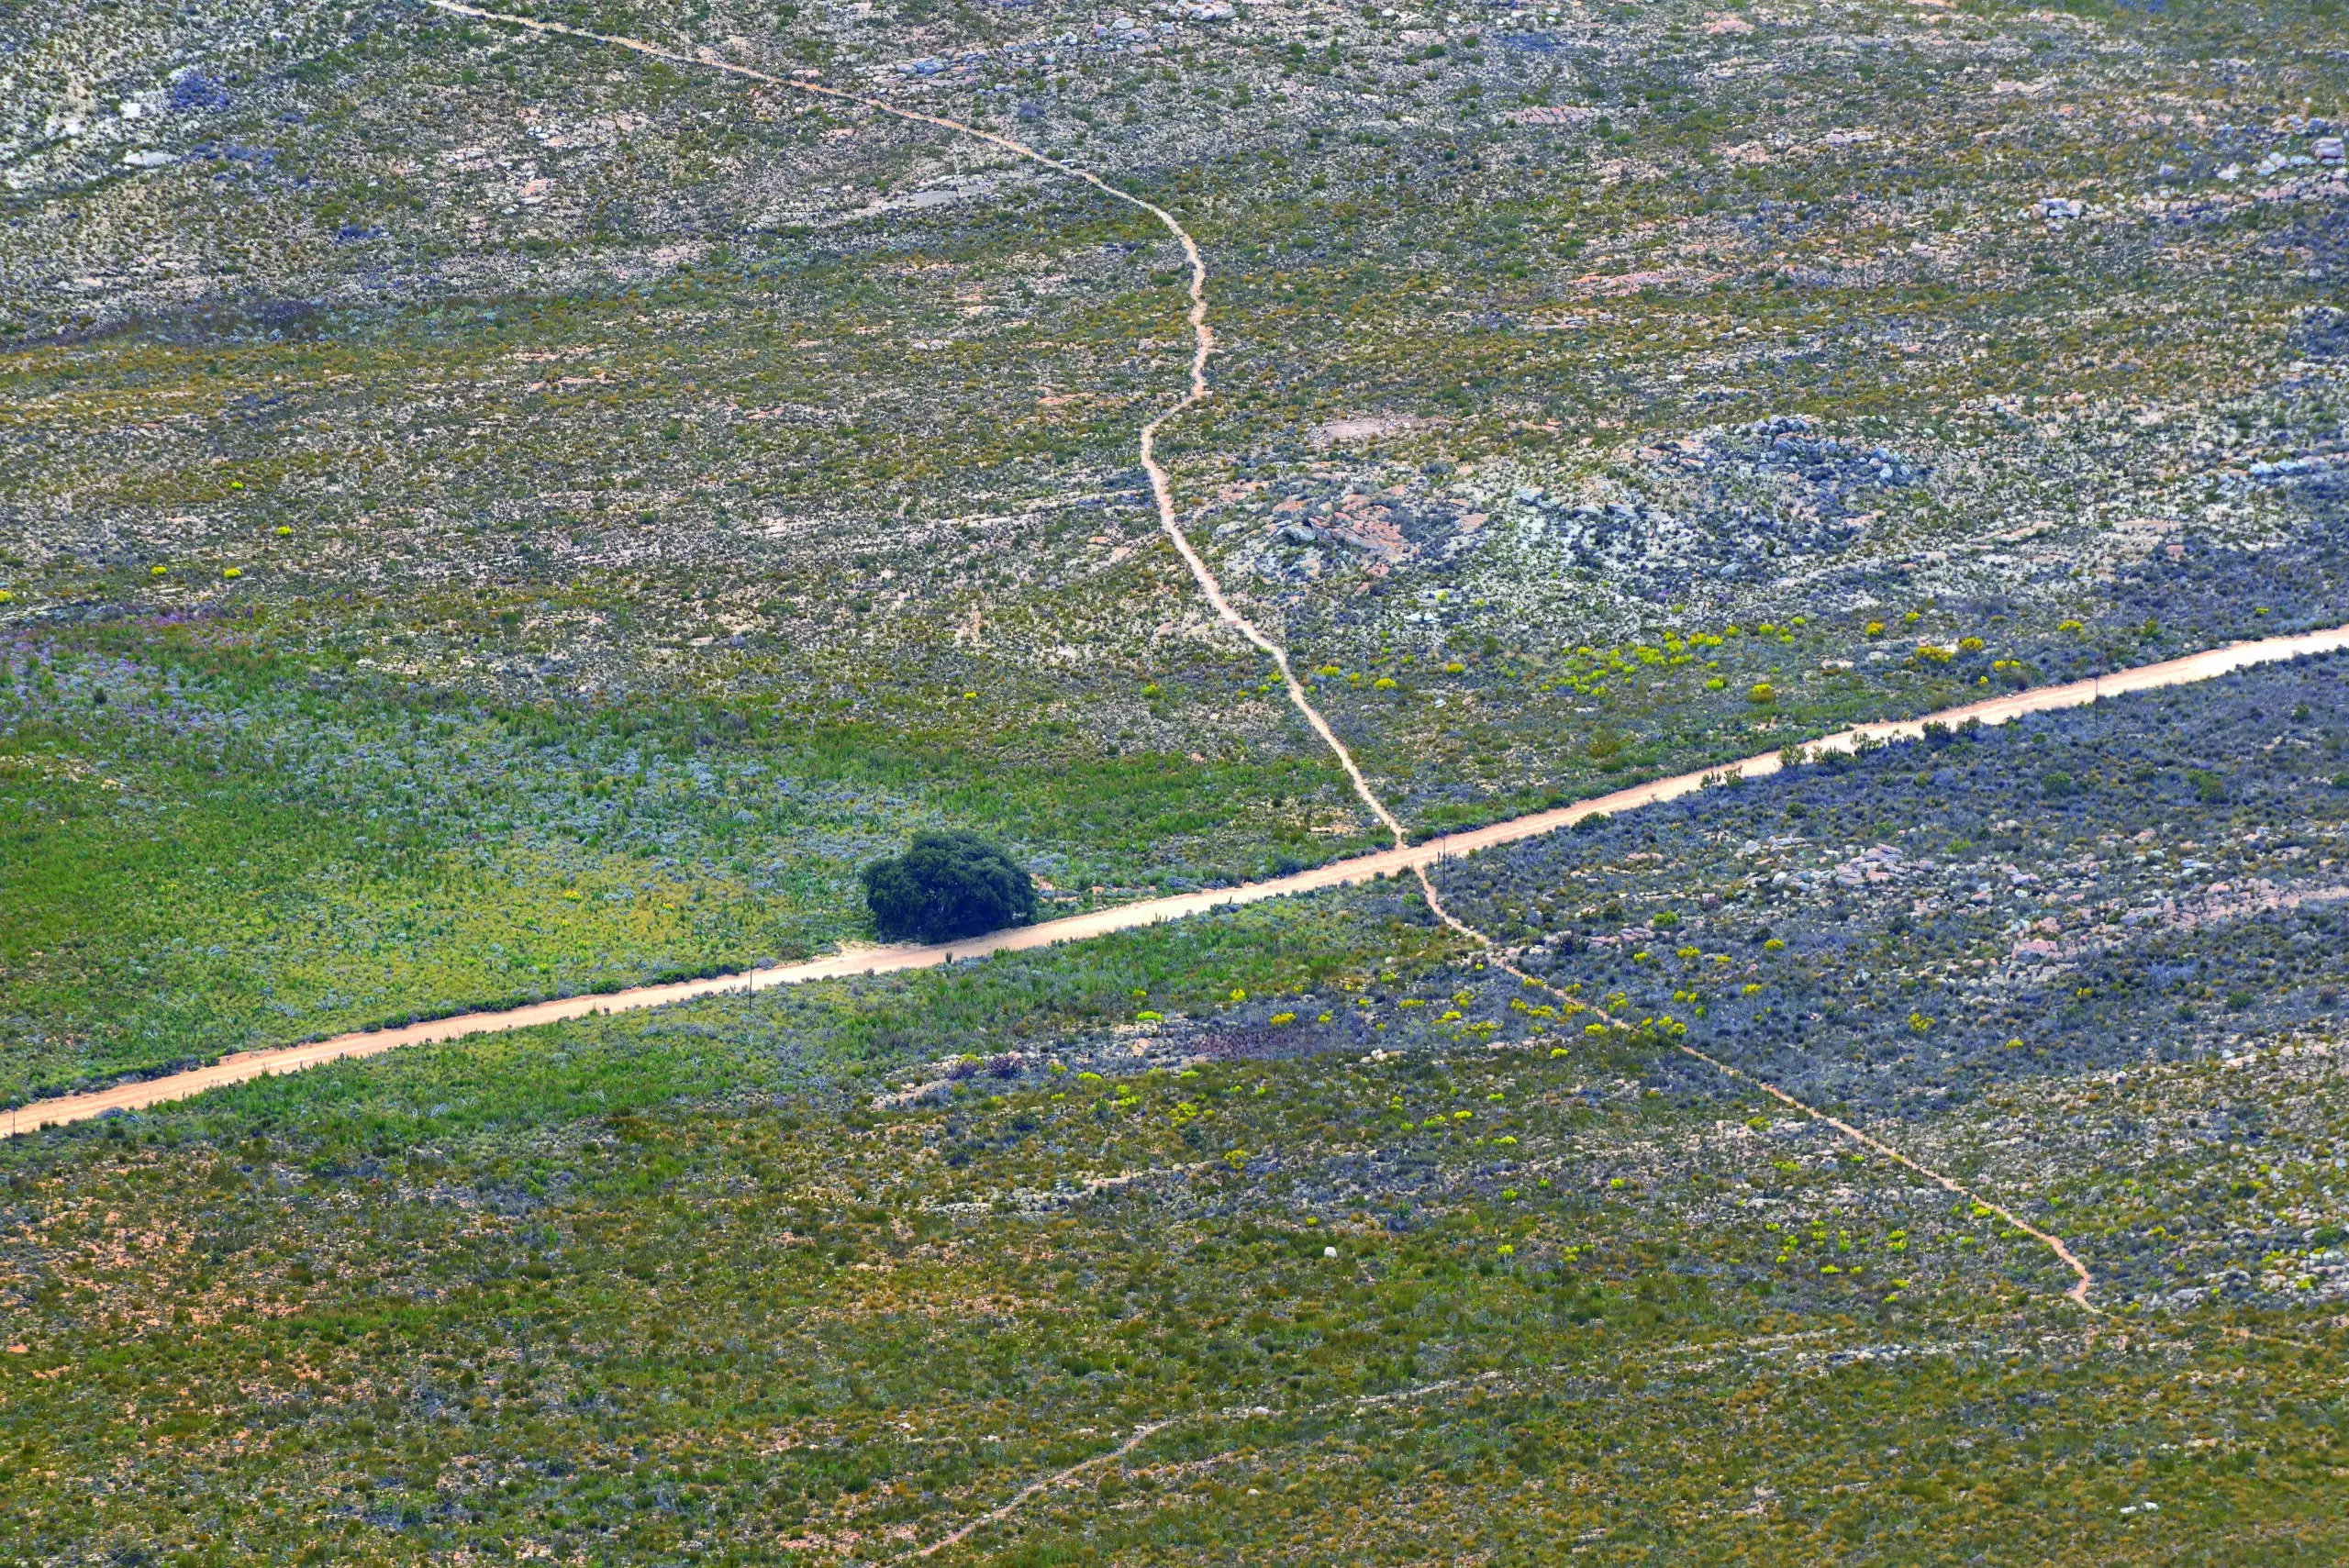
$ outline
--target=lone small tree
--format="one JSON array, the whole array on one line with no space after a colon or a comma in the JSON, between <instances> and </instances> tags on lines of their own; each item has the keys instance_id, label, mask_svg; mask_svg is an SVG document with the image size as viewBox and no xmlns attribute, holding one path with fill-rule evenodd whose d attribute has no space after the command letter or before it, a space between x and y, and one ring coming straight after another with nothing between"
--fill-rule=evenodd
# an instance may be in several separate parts
<instances>
[{"instance_id":1,"label":"lone small tree","mask_svg":"<svg viewBox=\"0 0 2349 1568\"><path fill-rule=\"evenodd\" d=\"M875 862L861 873L866 899L878 930L885 939L941 942L1030 921L1036 910L1033 879L1005 851L970 831L917 831L902 857Z\"/></svg>"}]
</instances>

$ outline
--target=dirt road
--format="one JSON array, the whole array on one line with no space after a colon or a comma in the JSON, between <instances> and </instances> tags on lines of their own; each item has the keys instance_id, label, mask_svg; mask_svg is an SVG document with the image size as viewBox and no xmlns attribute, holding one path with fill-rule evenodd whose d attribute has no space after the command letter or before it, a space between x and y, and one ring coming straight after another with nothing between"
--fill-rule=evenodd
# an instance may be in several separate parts
<instances>
[{"instance_id":1,"label":"dirt road","mask_svg":"<svg viewBox=\"0 0 2349 1568\"><path fill-rule=\"evenodd\" d=\"M885 973L1084 940L1234 906L1416 873L1441 860L1554 831L1592 814L1615 815L1700 790L1707 776L1734 770L1755 779L1779 771L1779 757L1770 752L1727 767L1651 781L1609 795L1437 840L1341 861L1275 880L1129 904L948 944L861 949L742 974L546 1001L503 1012L475 1014L227 1057L216 1064L93 1093L36 1102L12 1114L11 1132L83 1120L117 1110L133 1110L260 1077L418 1044L531 1027L594 1014L653 1007L724 992L741 992L863 973ZM2221 648L2083 682L2009 694L1909 722L1870 725L1813 741L1814 748L1848 749L1859 733L1889 740L1916 738L1929 720L1955 724L1975 717L1992 726L2029 714L2087 705L2099 697L2189 684L2295 656L2349 649L2349 627Z\"/></svg>"}]
</instances>

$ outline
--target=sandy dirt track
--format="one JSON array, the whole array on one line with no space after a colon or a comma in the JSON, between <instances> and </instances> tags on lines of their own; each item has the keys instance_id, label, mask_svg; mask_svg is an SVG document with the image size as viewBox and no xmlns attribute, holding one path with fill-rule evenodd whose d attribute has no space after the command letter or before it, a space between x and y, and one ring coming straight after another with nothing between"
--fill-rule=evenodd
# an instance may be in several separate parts
<instances>
[{"instance_id":1,"label":"sandy dirt track","mask_svg":"<svg viewBox=\"0 0 2349 1568\"><path fill-rule=\"evenodd\" d=\"M741 992L863 973L887 973L1083 940L1239 905L1415 873L1441 860L1555 831L1595 813L1613 816L1703 789L1708 777L1735 772L1753 780L1780 771L1780 757L1774 751L1707 771L1652 781L1602 796L1409 846L1336 862L1275 880L1129 904L948 944L854 949L810 961L739 974L545 1001L502 1012L468 1014L406 1027L351 1034L307 1044L235 1054L212 1065L90 1093L35 1102L11 1113L11 1133L137 1109L263 1076L419 1044L537 1026L595 1014L654 1007L724 992ZM1868 725L1810 742L1814 749L1848 750L1861 735L1890 740L1920 738L1926 722L2000 724L2027 714L2084 706L2102 697L2190 684L2292 657L2349 650L2349 626L2230 646L2076 683L2003 695L1911 721Z\"/></svg>"}]
</instances>

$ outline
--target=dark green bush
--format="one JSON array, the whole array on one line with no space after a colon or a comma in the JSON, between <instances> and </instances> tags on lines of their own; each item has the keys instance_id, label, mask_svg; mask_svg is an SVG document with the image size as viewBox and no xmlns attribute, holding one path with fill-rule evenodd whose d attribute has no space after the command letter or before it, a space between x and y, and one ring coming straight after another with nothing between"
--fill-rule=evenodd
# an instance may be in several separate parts
<instances>
[{"instance_id":1,"label":"dark green bush","mask_svg":"<svg viewBox=\"0 0 2349 1568\"><path fill-rule=\"evenodd\" d=\"M866 900L881 936L894 940L911 938L929 942L945 941L1031 920L1037 901L1032 878L1003 850L970 831L917 832L903 857L875 862L861 873Z\"/></svg>"}]
</instances>

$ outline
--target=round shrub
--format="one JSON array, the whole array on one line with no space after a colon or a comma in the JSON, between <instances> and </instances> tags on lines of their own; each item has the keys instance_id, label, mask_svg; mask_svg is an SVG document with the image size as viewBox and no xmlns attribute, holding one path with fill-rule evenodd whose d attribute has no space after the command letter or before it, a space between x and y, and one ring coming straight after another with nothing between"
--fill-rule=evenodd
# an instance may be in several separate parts
<instances>
[{"instance_id":1,"label":"round shrub","mask_svg":"<svg viewBox=\"0 0 2349 1568\"><path fill-rule=\"evenodd\" d=\"M874 862L861 873L867 902L879 933L887 940L915 939L926 942L946 941L1030 921L1036 910L1033 879L1002 849L969 831L916 832L904 856Z\"/></svg>"}]
</instances>

